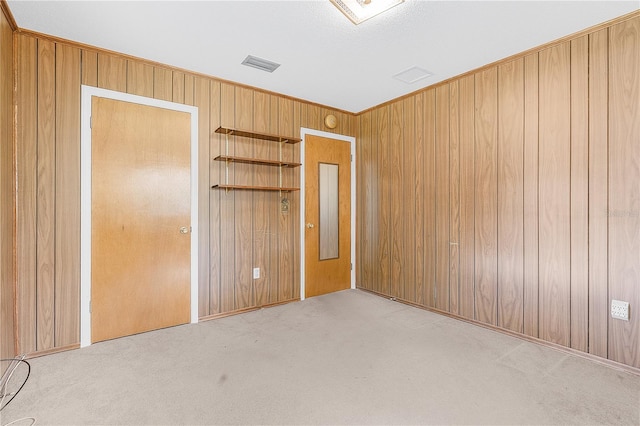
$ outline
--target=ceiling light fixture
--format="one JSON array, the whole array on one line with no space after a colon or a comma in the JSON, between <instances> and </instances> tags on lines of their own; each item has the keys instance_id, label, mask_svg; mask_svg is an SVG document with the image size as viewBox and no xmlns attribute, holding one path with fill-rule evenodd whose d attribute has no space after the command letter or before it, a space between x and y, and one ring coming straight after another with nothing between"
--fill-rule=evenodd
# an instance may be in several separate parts
<instances>
[{"instance_id":1,"label":"ceiling light fixture","mask_svg":"<svg viewBox=\"0 0 640 426\"><path fill-rule=\"evenodd\" d=\"M340 11L356 25L377 15L388 10L397 5L404 2L404 0L330 0Z\"/></svg>"},{"instance_id":2,"label":"ceiling light fixture","mask_svg":"<svg viewBox=\"0 0 640 426\"><path fill-rule=\"evenodd\" d=\"M260 58L250 55L248 55L241 64L255 68L264 71L268 72L272 72L280 66L280 64L264 59Z\"/></svg>"}]
</instances>

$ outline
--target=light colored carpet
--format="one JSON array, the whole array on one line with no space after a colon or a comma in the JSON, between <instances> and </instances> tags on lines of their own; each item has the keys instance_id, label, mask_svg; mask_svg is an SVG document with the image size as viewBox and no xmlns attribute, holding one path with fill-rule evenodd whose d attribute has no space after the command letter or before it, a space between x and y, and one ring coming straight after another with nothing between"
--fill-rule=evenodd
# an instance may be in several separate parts
<instances>
[{"instance_id":1,"label":"light colored carpet","mask_svg":"<svg viewBox=\"0 0 640 426\"><path fill-rule=\"evenodd\" d=\"M640 378L594 362L356 290L351 290L193 325L180 326L96 344L91 347L33 359L31 377L18 397L2 412L1 425L25 416L37 417L38 424L484 424L640 424Z\"/></svg>"}]
</instances>

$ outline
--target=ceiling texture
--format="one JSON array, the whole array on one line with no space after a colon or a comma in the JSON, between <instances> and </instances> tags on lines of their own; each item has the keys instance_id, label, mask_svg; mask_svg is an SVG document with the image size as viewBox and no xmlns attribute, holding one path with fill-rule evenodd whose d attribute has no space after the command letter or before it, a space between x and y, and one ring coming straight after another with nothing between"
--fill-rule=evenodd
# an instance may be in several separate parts
<instances>
[{"instance_id":1,"label":"ceiling texture","mask_svg":"<svg viewBox=\"0 0 640 426\"><path fill-rule=\"evenodd\" d=\"M8 0L9 7L21 29L34 31L122 53L356 113L463 73L639 9L640 1L442 1L408 0L386 12L356 26L343 15L329 0L245 1L54 1ZM249 55L281 64L272 74L240 64ZM419 67L433 74L409 84L392 77L412 67Z\"/></svg>"}]
</instances>

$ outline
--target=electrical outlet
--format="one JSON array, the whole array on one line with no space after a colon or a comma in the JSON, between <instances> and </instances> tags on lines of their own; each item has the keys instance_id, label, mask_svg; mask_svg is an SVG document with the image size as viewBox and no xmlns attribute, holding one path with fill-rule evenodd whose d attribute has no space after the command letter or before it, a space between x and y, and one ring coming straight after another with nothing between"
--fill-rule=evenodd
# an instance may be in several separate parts
<instances>
[{"instance_id":1,"label":"electrical outlet","mask_svg":"<svg viewBox=\"0 0 640 426\"><path fill-rule=\"evenodd\" d=\"M253 268L253 279L259 279L260 277L260 268Z\"/></svg>"},{"instance_id":2,"label":"electrical outlet","mask_svg":"<svg viewBox=\"0 0 640 426\"><path fill-rule=\"evenodd\" d=\"M611 317L614 318L629 321L629 303L624 301L612 300L611 305Z\"/></svg>"}]
</instances>

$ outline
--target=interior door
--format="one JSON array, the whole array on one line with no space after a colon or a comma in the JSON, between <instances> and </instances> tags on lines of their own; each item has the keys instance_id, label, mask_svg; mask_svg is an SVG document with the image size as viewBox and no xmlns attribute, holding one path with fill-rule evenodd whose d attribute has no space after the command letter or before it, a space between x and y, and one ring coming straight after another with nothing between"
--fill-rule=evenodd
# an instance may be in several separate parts
<instances>
[{"instance_id":1,"label":"interior door","mask_svg":"<svg viewBox=\"0 0 640 426\"><path fill-rule=\"evenodd\" d=\"M351 200L351 184L350 142L317 136L307 135L305 139L305 287L305 298L350 288L351 264L351 235L350 222Z\"/></svg>"},{"instance_id":2,"label":"interior door","mask_svg":"<svg viewBox=\"0 0 640 426\"><path fill-rule=\"evenodd\" d=\"M190 115L186 113L105 98L92 97L92 162L91 207L92 227L91 236L91 341L95 342L185 323L190 319Z\"/></svg>"}]
</instances>

